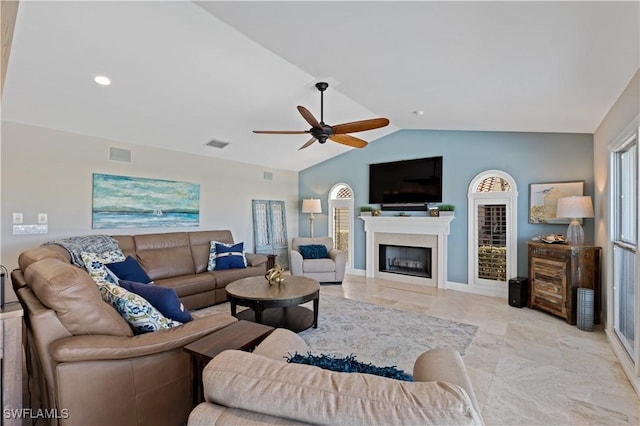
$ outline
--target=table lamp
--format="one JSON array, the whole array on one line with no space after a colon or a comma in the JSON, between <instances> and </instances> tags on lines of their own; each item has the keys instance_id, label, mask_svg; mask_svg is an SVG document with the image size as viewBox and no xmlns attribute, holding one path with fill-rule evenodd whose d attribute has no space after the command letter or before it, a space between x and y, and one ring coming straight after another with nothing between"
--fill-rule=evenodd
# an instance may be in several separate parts
<instances>
[{"instance_id":1,"label":"table lamp","mask_svg":"<svg viewBox=\"0 0 640 426\"><path fill-rule=\"evenodd\" d=\"M581 218L589 218L594 217L594 213L591 196L572 196L558 199L556 218L570 218L571 220L567 230L566 238L568 242L579 245L584 243L584 231L578 219Z\"/></svg>"},{"instance_id":2,"label":"table lamp","mask_svg":"<svg viewBox=\"0 0 640 426\"><path fill-rule=\"evenodd\" d=\"M302 206L302 213L309 213L310 229L310 234L312 239L314 236L313 222L314 220L314 213L322 213L321 207L321 203L319 199L315 199L311 198L312 199L303 199Z\"/></svg>"}]
</instances>

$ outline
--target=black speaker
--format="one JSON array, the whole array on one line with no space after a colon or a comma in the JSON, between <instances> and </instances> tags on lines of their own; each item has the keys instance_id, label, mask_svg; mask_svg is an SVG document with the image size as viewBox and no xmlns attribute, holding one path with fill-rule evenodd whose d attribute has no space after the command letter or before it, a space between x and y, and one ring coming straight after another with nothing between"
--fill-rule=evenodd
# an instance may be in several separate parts
<instances>
[{"instance_id":1,"label":"black speaker","mask_svg":"<svg viewBox=\"0 0 640 426\"><path fill-rule=\"evenodd\" d=\"M528 277L517 277L509 280L509 305L520 308L524 307L528 305Z\"/></svg>"}]
</instances>

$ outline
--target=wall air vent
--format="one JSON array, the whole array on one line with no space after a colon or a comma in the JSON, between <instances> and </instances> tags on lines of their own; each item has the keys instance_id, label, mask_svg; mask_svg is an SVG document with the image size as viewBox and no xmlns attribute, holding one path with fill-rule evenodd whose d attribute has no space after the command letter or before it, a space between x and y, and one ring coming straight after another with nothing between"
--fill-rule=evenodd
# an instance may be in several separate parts
<instances>
[{"instance_id":1,"label":"wall air vent","mask_svg":"<svg viewBox=\"0 0 640 426\"><path fill-rule=\"evenodd\" d=\"M230 143L213 139L205 145L213 147L215 148L222 149L228 145Z\"/></svg>"},{"instance_id":2,"label":"wall air vent","mask_svg":"<svg viewBox=\"0 0 640 426\"><path fill-rule=\"evenodd\" d=\"M122 162L131 163L131 150L118 148L114 147L109 147L109 160Z\"/></svg>"}]
</instances>

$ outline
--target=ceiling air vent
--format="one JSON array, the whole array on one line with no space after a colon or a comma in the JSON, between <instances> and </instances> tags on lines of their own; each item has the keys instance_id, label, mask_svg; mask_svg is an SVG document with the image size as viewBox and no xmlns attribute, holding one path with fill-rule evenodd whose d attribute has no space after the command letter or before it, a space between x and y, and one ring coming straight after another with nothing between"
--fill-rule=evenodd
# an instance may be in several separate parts
<instances>
[{"instance_id":1,"label":"ceiling air vent","mask_svg":"<svg viewBox=\"0 0 640 426\"><path fill-rule=\"evenodd\" d=\"M213 147L215 148L222 149L228 145L230 143L213 139L205 145Z\"/></svg>"}]
</instances>

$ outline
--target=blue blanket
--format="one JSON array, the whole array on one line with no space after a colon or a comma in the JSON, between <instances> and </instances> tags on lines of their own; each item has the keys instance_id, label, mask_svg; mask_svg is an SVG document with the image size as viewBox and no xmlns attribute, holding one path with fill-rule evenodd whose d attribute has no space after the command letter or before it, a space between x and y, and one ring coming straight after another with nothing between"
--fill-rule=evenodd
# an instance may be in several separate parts
<instances>
[{"instance_id":1,"label":"blue blanket","mask_svg":"<svg viewBox=\"0 0 640 426\"><path fill-rule=\"evenodd\" d=\"M106 235L89 235L87 236L73 237L65 239L57 240L45 243L46 244L55 244L63 247L70 253L72 263L77 266L81 267L85 266L80 254L82 252L88 252L101 253L109 251L119 250L119 246L116 239Z\"/></svg>"}]
</instances>

